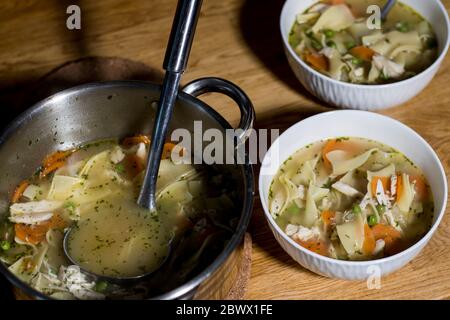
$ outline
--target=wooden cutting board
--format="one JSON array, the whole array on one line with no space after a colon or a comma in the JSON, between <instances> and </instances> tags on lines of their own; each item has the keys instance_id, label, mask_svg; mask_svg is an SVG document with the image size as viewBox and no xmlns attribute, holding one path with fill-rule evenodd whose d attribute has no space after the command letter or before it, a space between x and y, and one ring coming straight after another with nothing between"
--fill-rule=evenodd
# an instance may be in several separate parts
<instances>
[{"instance_id":1,"label":"wooden cutting board","mask_svg":"<svg viewBox=\"0 0 450 320\"><path fill-rule=\"evenodd\" d=\"M89 56L115 56L140 61L154 70L160 70L176 4L175 0L102 0L82 2L82 29L76 32L65 29L67 1L9 0L0 2L0 91L19 85L29 85L56 67L70 61ZM285 128L311 115L331 109L305 91L290 70L282 49L278 19L284 0L224 0L204 2L187 72L182 80L186 83L201 76L217 76L231 80L243 88L253 101L257 115L256 125L261 128ZM397 272L383 279L381 290L368 290L365 283L334 280L315 275L296 264L278 245L266 225L259 204L259 199L255 199L255 208L250 229L253 239L253 260L249 287L245 297L251 299L445 299L450 297L450 220L449 209L431 242L413 262ZM381 112L410 126L426 139L437 152L447 172L450 172L450 60L447 56L436 78L421 94L404 105ZM203 98L235 125L239 122L239 114L233 103L218 95L208 95ZM23 98L19 91L15 99L0 104L2 114L19 99ZM442 0L445 7L450 9L450 0Z\"/></svg>"}]
</instances>

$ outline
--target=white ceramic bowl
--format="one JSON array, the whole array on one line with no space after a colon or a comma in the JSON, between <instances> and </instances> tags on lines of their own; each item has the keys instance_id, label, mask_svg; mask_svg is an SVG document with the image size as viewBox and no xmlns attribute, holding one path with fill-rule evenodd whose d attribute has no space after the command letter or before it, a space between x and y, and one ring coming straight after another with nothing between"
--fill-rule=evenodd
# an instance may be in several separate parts
<instances>
[{"instance_id":1,"label":"white ceramic bowl","mask_svg":"<svg viewBox=\"0 0 450 320\"><path fill-rule=\"evenodd\" d=\"M437 36L439 47L439 57L433 64L420 74L408 79L390 84L380 85L357 85L334 80L316 71L308 65L297 55L289 44L288 39L289 33L294 23L297 14L303 12L319 0L287 0L283 8L280 19L280 27L285 51L290 65L295 74L305 88L314 95L329 104L337 107L364 110L379 110L399 105L411 99L424 89L430 82L438 70L448 50L450 37L449 19L445 8L439 0L401 0L414 9L430 22Z\"/></svg>"},{"instance_id":2,"label":"white ceramic bowl","mask_svg":"<svg viewBox=\"0 0 450 320\"><path fill-rule=\"evenodd\" d=\"M265 156L261 168L259 179L259 187L260 197L267 221L277 241L290 256L304 267L316 273L329 277L353 280L367 278L371 272L378 269L381 275L385 275L399 269L415 257L428 242L437 228L444 215L447 201L447 183L444 170L436 154L426 141L410 128L397 121L382 115L364 111L341 110L319 114L297 123L284 132L273 144ZM429 183L433 194L435 210L433 225L427 234L419 241L409 248L395 255L377 260L365 261L343 261L325 257L303 248L284 233L275 222L268 209L268 195L271 182L280 165L297 150L311 143L321 140L338 136L361 137L379 141L400 151L408 157L421 168ZM373 265L380 268L375 270Z\"/></svg>"}]
</instances>

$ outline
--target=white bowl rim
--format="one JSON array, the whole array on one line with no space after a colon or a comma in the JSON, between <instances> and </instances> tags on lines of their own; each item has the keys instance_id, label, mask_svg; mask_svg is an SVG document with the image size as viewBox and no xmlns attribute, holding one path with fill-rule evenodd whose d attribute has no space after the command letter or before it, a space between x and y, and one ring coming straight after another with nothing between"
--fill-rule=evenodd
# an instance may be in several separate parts
<instances>
[{"instance_id":1,"label":"white bowl rim","mask_svg":"<svg viewBox=\"0 0 450 320\"><path fill-rule=\"evenodd\" d=\"M446 23L445 25L447 29L447 40L438 58L429 66L424 70L410 78L385 84L357 84L333 79L317 71L306 63L295 53L283 31L283 24L284 20L282 19L287 9L287 5L291 0L286 0L281 11L279 24L282 40L285 47L293 57L297 63L301 65L316 76L324 80L332 82L334 84L350 87L357 89L363 89L374 90L391 86L391 87L406 84L410 82L415 81L424 76L433 68L440 65L445 57L449 48L450 42L450 22L449 17L445 8L440 0L434 0L438 5L440 10L444 15Z\"/></svg>"},{"instance_id":2,"label":"white bowl rim","mask_svg":"<svg viewBox=\"0 0 450 320\"><path fill-rule=\"evenodd\" d=\"M273 142L272 146L285 134L298 126L310 121L317 121L324 117L331 117L336 113L346 113L350 116L354 113L364 113L379 119L381 121L385 121L393 123L399 126L404 130L408 131L414 138L421 141L428 150L429 154L436 162L441 174L444 178L444 195L442 207L433 225L423 237L413 245L406 249L394 255L378 259L358 261L340 260L320 255L303 247L288 236L278 225L273 218L269 211L261 193L262 187L262 181L261 174L259 174L258 188L260 195L260 199L266 218L276 232L282 236L284 240L288 242L292 246L306 254L321 260L345 266L366 266L391 262L396 260L413 252L427 243L439 226L445 214L448 194L448 189L445 171L439 158L435 152L425 139L420 136L417 132L399 121L386 116L368 111L358 110L337 110L335 111L323 112L300 121L290 127L284 132ZM268 158L267 157L271 152L272 147L267 152L260 166L263 167ZM305 146L299 146L300 149Z\"/></svg>"}]
</instances>

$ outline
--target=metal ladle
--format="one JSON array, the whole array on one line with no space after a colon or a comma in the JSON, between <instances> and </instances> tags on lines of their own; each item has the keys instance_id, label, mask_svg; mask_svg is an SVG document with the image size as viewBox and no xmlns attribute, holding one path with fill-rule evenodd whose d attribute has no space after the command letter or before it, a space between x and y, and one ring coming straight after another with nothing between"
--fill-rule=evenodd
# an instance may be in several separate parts
<instances>
[{"instance_id":1,"label":"metal ladle","mask_svg":"<svg viewBox=\"0 0 450 320\"><path fill-rule=\"evenodd\" d=\"M386 19L390 11L394 6L396 4L396 0L388 0L381 10L381 19L384 20Z\"/></svg>"},{"instance_id":2,"label":"metal ladle","mask_svg":"<svg viewBox=\"0 0 450 320\"><path fill-rule=\"evenodd\" d=\"M146 208L153 212L156 212L156 184L163 147L174 105L178 95L179 85L181 77L186 67L200 10L202 0L179 0L178 7L171 33L163 67L166 71L153 130L146 170L143 182L137 202L141 207Z\"/></svg>"},{"instance_id":3,"label":"metal ladle","mask_svg":"<svg viewBox=\"0 0 450 320\"><path fill-rule=\"evenodd\" d=\"M174 105L178 95L179 85L181 77L186 68L189 55L192 44L196 26L200 11L202 0L179 0L177 7L165 56L163 67L166 71L154 124L146 170L143 182L137 202L142 207L148 209L153 212L156 212L156 185L163 148ZM164 264L170 254L172 244L168 243L168 253L166 258L157 269L143 274L131 277L115 277L99 275L80 267L83 272L97 279L120 284L131 281L137 281L154 273ZM72 263L79 266L79 263L70 254L69 245L71 232L76 228L70 227L65 233L63 243L63 248L66 256Z\"/></svg>"}]
</instances>

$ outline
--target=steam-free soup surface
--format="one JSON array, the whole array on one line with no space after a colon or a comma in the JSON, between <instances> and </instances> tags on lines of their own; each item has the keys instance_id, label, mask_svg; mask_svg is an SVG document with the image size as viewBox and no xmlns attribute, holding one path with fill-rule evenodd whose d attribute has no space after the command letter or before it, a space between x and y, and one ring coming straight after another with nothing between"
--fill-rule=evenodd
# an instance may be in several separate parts
<instances>
[{"instance_id":1,"label":"steam-free soup surface","mask_svg":"<svg viewBox=\"0 0 450 320\"><path fill-rule=\"evenodd\" d=\"M281 166L270 187L269 202L270 211L278 224L290 237L302 246L316 253L332 258L348 260L371 260L395 254L414 244L429 230L433 217L433 201L430 188L420 169L405 156L393 148L374 141L358 138L338 138L314 143L301 149L294 154Z\"/></svg>"},{"instance_id":2,"label":"steam-free soup surface","mask_svg":"<svg viewBox=\"0 0 450 320\"><path fill-rule=\"evenodd\" d=\"M134 194L124 192L123 196L104 198L95 211L86 214L84 218L78 223L78 227L74 228L69 239L70 247L69 251L72 257L85 269L97 274L115 277L130 277L137 276L151 272L157 269L168 255L168 243L171 237L171 228L153 217L146 211L136 207L134 200Z\"/></svg>"}]
</instances>

